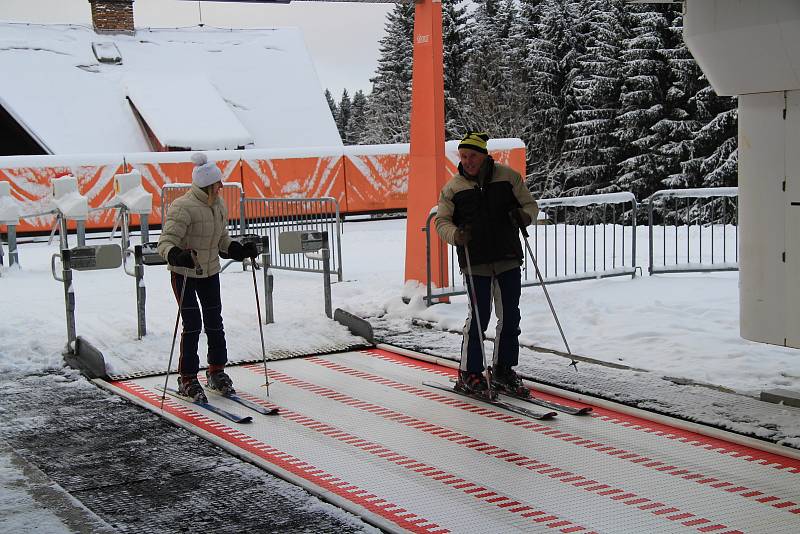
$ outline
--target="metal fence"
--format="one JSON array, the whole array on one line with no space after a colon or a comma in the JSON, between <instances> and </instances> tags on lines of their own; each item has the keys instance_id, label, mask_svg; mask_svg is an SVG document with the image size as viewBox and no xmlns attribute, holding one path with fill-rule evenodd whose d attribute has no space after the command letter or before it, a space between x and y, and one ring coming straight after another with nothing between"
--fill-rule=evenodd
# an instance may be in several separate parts
<instances>
[{"instance_id":1,"label":"metal fence","mask_svg":"<svg viewBox=\"0 0 800 534\"><path fill-rule=\"evenodd\" d=\"M324 273L321 262L312 260L301 254L281 254L277 248L279 234L288 231L323 231L328 233L328 245L330 252L330 273L337 275L339 281L343 281L341 249L341 224L339 204L336 199L329 197L321 198L242 198L242 219L244 223L243 232L269 236L271 247L271 268L287 270Z\"/></svg>"},{"instance_id":2,"label":"metal fence","mask_svg":"<svg viewBox=\"0 0 800 534\"><path fill-rule=\"evenodd\" d=\"M719 188L679 189L657 191L647 199L649 230L649 273L725 271L738 270L738 188L734 187ZM656 217L661 217L661 232L657 231Z\"/></svg>"},{"instance_id":3,"label":"metal fence","mask_svg":"<svg viewBox=\"0 0 800 534\"><path fill-rule=\"evenodd\" d=\"M546 283L555 283L625 275L633 276L636 271L636 199L632 193L615 193L609 194L539 200L540 219L530 232L528 243L535 257L531 258L525 246L522 270L522 287L539 285L533 263L537 264ZM426 221L427 279L426 303L430 304L438 298L466 294L466 288L462 285L455 285L455 280L462 278L457 273L457 260L454 246L448 246L449 288L434 288L431 284L431 244L432 222L436 214L435 207Z\"/></svg>"},{"instance_id":4,"label":"metal fence","mask_svg":"<svg viewBox=\"0 0 800 534\"><path fill-rule=\"evenodd\" d=\"M241 235L243 233L240 223L243 211L242 201L244 194L242 187L239 183L231 182L224 182L221 196L226 206L228 213L228 228L229 232L232 236ZM184 194L191 188L191 184L167 184L162 187L161 194L161 217L162 225L166 218L166 214L168 209L172 202Z\"/></svg>"},{"instance_id":5,"label":"metal fence","mask_svg":"<svg viewBox=\"0 0 800 534\"><path fill-rule=\"evenodd\" d=\"M336 274L339 281L343 281L341 253L341 222L338 202L333 198L245 198L240 183L223 183L222 197L228 210L228 230L232 236L248 233L269 236L271 251L271 268L276 269L324 273L321 263L307 258L301 254L282 254L277 250L278 236L281 232L297 230L327 231L329 241L331 274ZM188 184L167 184L162 188L161 199L162 222L171 203L192 187Z\"/></svg>"}]
</instances>

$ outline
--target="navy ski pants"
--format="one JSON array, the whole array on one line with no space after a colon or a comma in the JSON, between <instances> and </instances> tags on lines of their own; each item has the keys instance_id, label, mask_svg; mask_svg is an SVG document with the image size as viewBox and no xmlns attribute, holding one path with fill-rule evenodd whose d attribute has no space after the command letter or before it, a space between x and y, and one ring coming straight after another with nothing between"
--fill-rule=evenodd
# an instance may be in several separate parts
<instances>
[{"instance_id":1,"label":"navy ski pants","mask_svg":"<svg viewBox=\"0 0 800 534\"><path fill-rule=\"evenodd\" d=\"M492 311L493 300L497 317L496 333L492 361L493 367L504 366L510 367L517 365L519 353L520 315L519 304L521 289L521 271L518 267L493 276L464 275L469 294L470 308L463 332L460 370L479 373L484 370L483 355L481 349L481 339L487 329ZM480 328L476 319L472 301L472 287L474 290L480 322Z\"/></svg>"},{"instance_id":2,"label":"navy ski pants","mask_svg":"<svg viewBox=\"0 0 800 534\"><path fill-rule=\"evenodd\" d=\"M171 271L171 285L176 298L181 305L180 311L183 327L181 338L178 370L181 375L195 376L199 370L198 346L201 329L205 327L208 349L207 360L210 365L224 365L227 361L227 350L222 318L222 309L220 289L219 274L204 278L190 278ZM184 279L186 284L182 304L180 300Z\"/></svg>"}]
</instances>

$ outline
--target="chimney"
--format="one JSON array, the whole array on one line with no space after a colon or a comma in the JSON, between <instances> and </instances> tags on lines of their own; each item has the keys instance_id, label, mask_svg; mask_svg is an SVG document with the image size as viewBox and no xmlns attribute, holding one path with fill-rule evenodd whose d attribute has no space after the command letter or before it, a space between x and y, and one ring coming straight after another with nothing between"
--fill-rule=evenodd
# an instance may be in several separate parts
<instances>
[{"instance_id":1,"label":"chimney","mask_svg":"<svg viewBox=\"0 0 800 534\"><path fill-rule=\"evenodd\" d=\"M135 30L134 25L133 4L134 0L89 0L91 8L93 27L97 33L118 33L133 34Z\"/></svg>"}]
</instances>

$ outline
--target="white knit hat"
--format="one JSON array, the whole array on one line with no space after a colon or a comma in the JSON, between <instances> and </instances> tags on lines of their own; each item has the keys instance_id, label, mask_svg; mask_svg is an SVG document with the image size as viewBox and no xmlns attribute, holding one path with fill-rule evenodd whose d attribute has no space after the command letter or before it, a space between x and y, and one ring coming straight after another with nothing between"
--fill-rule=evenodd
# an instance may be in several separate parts
<instances>
[{"instance_id":1,"label":"white knit hat","mask_svg":"<svg viewBox=\"0 0 800 534\"><path fill-rule=\"evenodd\" d=\"M191 161L196 165L192 172L192 180L194 184L201 188L206 187L222 180L222 173L215 163L209 162L205 153L198 152L191 155Z\"/></svg>"}]
</instances>

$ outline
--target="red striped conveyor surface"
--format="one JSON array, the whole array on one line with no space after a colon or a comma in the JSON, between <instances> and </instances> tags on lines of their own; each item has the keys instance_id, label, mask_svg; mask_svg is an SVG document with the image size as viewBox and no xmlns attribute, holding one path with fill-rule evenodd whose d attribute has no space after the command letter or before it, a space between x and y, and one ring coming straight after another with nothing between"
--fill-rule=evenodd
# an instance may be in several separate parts
<instances>
[{"instance_id":1,"label":"red striped conveyor surface","mask_svg":"<svg viewBox=\"0 0 800 534\"><path fill-rule=\"evenodd\" d=\"M687 532L735 533L739 532L800 533L800 461L776 446L751 447L740 437L730 442L721 431L714 437L648 418L596 405L592 416L561 415L550 421L534 420L422 385L424 381L446 382L456 374L452 368L381 349L269 362L270 398L265 398L263 364L228 368L241 395L255 402L282 410L279 417L262 416L228 400L211 396L210 401L228 410L254 416L252 424L235 424L187 402L168 397L160 410L163 376L100 383L105 387L148 408L185 427L391 532L594 532L627 533ZM539 391L535 395L565 404L576 402Z\"/></svg>"}]
</instances>

